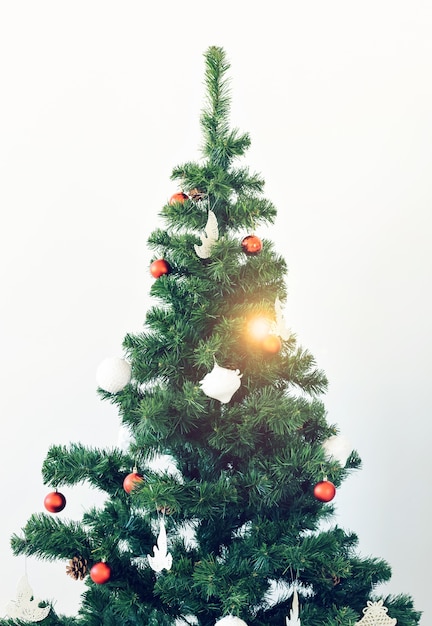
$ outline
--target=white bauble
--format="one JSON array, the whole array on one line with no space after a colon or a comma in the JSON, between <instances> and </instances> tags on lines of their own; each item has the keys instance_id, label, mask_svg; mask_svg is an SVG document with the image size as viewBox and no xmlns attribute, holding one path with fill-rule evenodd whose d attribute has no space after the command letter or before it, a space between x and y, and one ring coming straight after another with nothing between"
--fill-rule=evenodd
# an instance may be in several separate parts
<instances>
[{"instance_id":1,"label":"white bauble","mask_svg":"<svg viewBox=\"0 0 432 626\"><path fill-rule=\"evenodd\" d=\"M242 375L239 370L233 370L221 367L215 362L215 363L212 371L205 375L203 379L199 383L203 391L207 396L218 400L222 403L228 403L233 395L237 390L240 387Z\"/></svg>"},{"instance_id":2,"label":"white bauble","mask_svg":"<svg viewBox=\"0 0 432 626\"><path fill-rule=\"evenodd\" d=\"M340 435L333 435L323 442L322 446L326 454L327 460L335 460L339 462L342 467L344 467L353 449L349 441L344 437Z\"/></svg>"},{"instance_id":3,"label":"white bauble","mask_svg":"<svg viewBox=\"0 0 432 626\"><path fill-rule=\"evenodd\" d=\"M215 622L215 626L247 626L246 622L235 616L231 615L228 615L220 619Z\"/></svg>"},{"instance_id":4,"label":"white bauble","mask_svg":"<svg viewBox=\"0 0 432 626\"><path fill-rule=\"evenodd\" d=\"M101 362L97 368L96 377L97 383L99 387L108 392L114 394L122 390L131 380L131 365L124 359L117 357L108 357Z\"/></svg>"}]
</instances>

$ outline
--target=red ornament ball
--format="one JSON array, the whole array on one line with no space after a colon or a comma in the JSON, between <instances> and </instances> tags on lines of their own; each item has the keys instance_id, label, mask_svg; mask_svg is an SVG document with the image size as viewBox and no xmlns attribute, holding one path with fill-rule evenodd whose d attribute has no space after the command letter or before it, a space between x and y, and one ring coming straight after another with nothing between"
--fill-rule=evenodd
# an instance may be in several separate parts
<instances>
[{"instance_id":1,"label":"red ornament ball","mask_svg":"<svg viewBox=\"0 0 432 626\"><path fill-rule=\"evenodd\" d=\"M109 581L111 577L112 572L110 567L107 563L103 562L98 562L91 567L90 573L90 577L95 583L99 584L103 584Z\"/></svg>"},{"instance_id":2,"label":"red ornament ball","mask_svg":"<svg viewBox=\"0 0 432 626\"><path fill-rule=\"evenodd\" d=\"M44 505L47 510L52 513L57 513L61 511L65 508L66 504L66 499L64 495L58 491L54 491L47 494L44 499Z\"/></svg>"},{"instance_id":3,"label":"red ornament ball","mask_svg":"<svg viewBox=\"0 0 432 626\"><path fill-rule=\"evenodd\" d=\"M178 193L173 194L170 199L169 202L170 205L177 203L184 203L188 198L188 196L182 192L178 192Z\"/></svg>"},{"instance_id":4,"label":"red ornament ball","mask_svg":"<svg viewBox=\"0 0 432 626\"><path fill-rule=\"evenodd\" d=\"M244 238L241 243L242 249L247 255L255 255L261 252L263 246L261 240L257 236L253 235L249 235Z\"/></svg>"},{"instance_id":5,"label":"red ornament ball","mask_svg":"<svg viewBox=\"0 0 432 626\"><path fill-rule=\"evenodd\" d=\"M319 500L323 502L329 502L334 498L336 493L336 489L333 483L327 480L325 480L317 483L314 488L313 492L315 497Z\"/></svg>"},{"instance_id":6,"label":"red ornament ball","mask_svg":"<svg viewBox=\"0 0 432 626\"><path fill-rule=\"evenodd\" d=\"M136 471L135 467L133 472L129 474L124 478L123 485L124 490L129 494L130 494L137 484L138 483L142 482L144 479L142 475Z\"/></svg>"},{"instance_id":7,"label":"red ornament ball","mask_svg":"<svg viewBox=\"0 0 432 626\"><path fill-rule=\"evenodd\" d=\"M280 338L276 335L272 334L268 334L262 341L261 345L264 351L270 354L274 354L278 353L281 349L282 345Z\"/></svg>"},{"instance_id":8,"label":"red ornament ball","mask_svg":"<svg viewBox=\"0 0 432 626\"><path fill-rule=\"evenodd\" d=\"M159 259L152 262L150 266L150 273L154 278L158 278L164 274L168 274L171 268L167 261L163 259Z\"/></svg>"}]
</instances>

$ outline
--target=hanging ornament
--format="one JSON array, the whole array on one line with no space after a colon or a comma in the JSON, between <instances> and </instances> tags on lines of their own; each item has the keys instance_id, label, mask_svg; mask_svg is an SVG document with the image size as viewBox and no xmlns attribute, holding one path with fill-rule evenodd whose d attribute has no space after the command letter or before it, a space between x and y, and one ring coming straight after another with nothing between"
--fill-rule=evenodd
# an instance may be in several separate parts
<instances>
[{"instance_id":1,"label":"hanging ornament","mask_svg":"<svg viewBox=\"0 0 432 626\"><path fill-rule=\"evenodd\" d=\"M355 626L394 626L398 623L396 618L391 618L387 615L388 609L383 604L383 599L376 602L368 601L367 603L367 607L363 609L364 616L360 621L356 622Z\"/></svg>"},{"instance_id":2,"label":"hanging ornament","mask_svg":"<svg viewBox=\"0 0 432 626\"><path fill-rule=\"evenodd\" d=\"M313 492L315 497L319 500L323 502L329 502L334 498L336 493L336 489L333 483L327 480L324 480L317 483L314 488Z\"/></svg>"},{"instance_id":3,"label":"hanging ornament","mask_svg":"<svg viewBox=\"0 0 432 626\"><path fill-rule=\"evenodd\" d=\"M124 489L129 495L136 485L144 480L143 476L138 472L137 467L134 467L132 473L128 474L124 479L123 484Z\"/></svg>"},{"instance_id":4,"label":"hanging ornament","mask_svg":"<svg viewBox=\"0 0 432 626\"><path fill-rule=\"evenodd\" d=\"M66 573L70 576L76 580L83 580L88 572L88 561L84 557L78 556L74 556L69 562L68 566L66 566Z\"/></svg>"},{"instance_id":5,"label":"hanging ornament","mask_svg":"<svg viewBox=\"0 0 432 626\"><path fill-rule=\"evenodd\" d=\"M215 622L215 626L247 626L247 623L235 616L231 615L228 615L220 619Z\"/></svg>"},{"instance_id":6,"label":"hanging ornament","mask_svg":"<svg viewBox=\"0 0 432 626\"><path fill-rule=\"evenodd\" d=\"M178 193L173 194L169 200L169 204L172 205L176 203L181 203L183 204L188 198L188 196L182 192L178 192Z\"/></svg>"},{"instance_id":7,"label":"hanging ornament","mask_svg":"<svg viewBox=\"0 0 432 626\"><path fill-rule=\"evenodd\" d=\"M193 188L195 189L190 190L188 194L188 197L192 200L196 202L198 202L206 198L206 193L201 191L197 188Z\"/></svg>"},{"instance_id":8,"label":"hanging ornament","mask_svg":"<svg viewBox=\"0 0 432 626\"><path fill-rule=\"evenodd\" d=\"M352 451L352 446L348 440L344 437L340 435L333 435L323 442L322 446L325 452L327 460L335 460L343 467L345 466L348 459Z\"/></svg>"},{"instance_id":9,"label":"hanging ornament","mask_svg":"<svg viewBox=\"0 0 432 626\"><path fill-rule=\"evenodd\" d=\"M301 626L299 615L299 607L298 594L296 589L294 587L293 595L292 606L289 617L286 617L286 626Z\"/></svg>"},{"instance_id":10,"label":"hanging ornament","mask_svg":"<svg viewBox=\"0 0 432 626\"><path fill-rule=\"evenodd\" d=\"M282 305L280 299L277 297L275 301L275 318L276 316L275 333L283 340L288 340L290 336L290 332L286 325L285 320L283 314Z\"/></svg>"},{"instance_id":11,"label":"hanging ornament","mask_svg":"<svg viewBox=\"0 0 432 626\"><path fill-rule=\"evenodd\" d=\"M64 495L56 490L47 494L44 499L44 505L47 511L53 513L57 513L61 511L65 508L66 504L66 499Z\"/></svg>"},{"instance_id":12,"label":"hanging ornament","mask_svg":"<svg viewBox=\"0 0 432 626\"><path fill-rule=\"evenodd\" d=\"M212 371L205 375L203 379L199 383L203 391L206 395L223 403L228 403L240 386L242 374L240 374L240 369L232 370L219 366L215 360L214 366Z\"/></svg>"},{"instance_id":13,"label":"hanging ornament","mask_svg":"<svg viewBox=\"0 0 432 626\"><path fill-rule=\"evenodd\" d=\"M50 606L42 607L38 607L41 601L35 597L28 581L27 576L23 576L19 582L17 588L17 599L9 603L6 608L7 615L14 620L20 620L28 622L39 622L46 618L50 610Z\"/></svg>"},{"instance_id":14,"label":"hanging ornament","mask_svg":"<svg viewBox=\"0 0 432 626\"><path fill-rule=\"evenodd\" d=\"M97 584L104 584L110 580L112 573L112 571L110 567L107 563L102 561L94 564L90 570L90 578Z\"/></svg>"},{"instance_id":15,"label":"hanging ornament","mask_svg":"<svg viewBox=\"0 0 432 626\"><path fill-rule=\"evenodd\" d=\"M260 253L262 249L263 245L261 240L257 236L253 235L249 235L242 240L241 245L243 252L248 255L256 255Z\"/></svg>"},{"instance_id":16,"label":"hanging ornament","mask_svg":"<svg viewBox=\"0 0 432 626\"><path fill-rule=\"evenodd\" d=\"M157 540L157 545L153 546L154 556L148 555L148 561L152 569L157 572L164 570L162 569L170 570L172 565L172 555L167 552L167 538L164 520L162 516L160 519L160 531Z\"/></svg>"},{"instance_id":17,"label":"hanging ornament","mask_svg":"<svg viewBox=\"0 0 432 626\"><path fill-rule=\"evenodd\" d=\"M166 260L162 259L157 259L151 263L150 267L150 271L151 275L155 278L159 278L160 276L168 274L170 272L171 268L169 264Z\"/></svg>"},{"instance_id":18,"label":"hanging ornament","mask_svg":"<svg viewBox=\"0 0 432 626\"><path fill-rule=\"evenodd\" d=\"M196 253L200 258L205 259L211 257L211 249L213 245L217 240L219 235L218 230L218 225L216 216L213 211L209 210L208 213L208 217L204 233L201 237L201 242L202 242L200 246L194 244L194 248Z\"/></svg>"},{"instance_id":19,"label":"hanging ornament","mask_svg":"<svg viewBox=\"0 0 432 626\"><path fill-rule=\"evenodd\" d=\"M275 354L280 351L282 347L282 343L280 339L277 335L273 334L269 334L262 339L261 345L264 351L270 354Z\"/></svg>"},{"instance_id":20,"label":"hanging ornament","mask_svg":"<svg viewBox=\"0 0 432 626\"><path fill-rule=\"evenodd\" d=\"M113 394L117 393L126 387L129 383L131 379L131 367L130 363L123 359L118 357L107 357L99 365L96 372L96 381L99 387L103 390Z\"/></svg>"}]
</instances>

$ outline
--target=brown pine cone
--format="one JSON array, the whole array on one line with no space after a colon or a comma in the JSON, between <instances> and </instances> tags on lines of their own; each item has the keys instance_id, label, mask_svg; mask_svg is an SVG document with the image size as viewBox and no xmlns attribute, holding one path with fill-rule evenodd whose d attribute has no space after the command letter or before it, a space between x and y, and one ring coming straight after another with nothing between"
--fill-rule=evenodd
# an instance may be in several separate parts
<instances>
[{"instance_id":1,"label":"brown pine cone","mask_svg":"<svg viewBox=\"0 0 432 626\"><path fill-rule=\"evenodd\" d=\"M87 573L88 569L88 563L87 559L79 556L75 556L69 561L69 565L66 568L66 573L70 576L76 580L80 579L80 581L84 579Z\"/></svg>"},{"instance_id":2,"label":"brown pine cone","mask_svg":"<svg viewBox=\"0 0 432 626\"><path fill-rule=\"evenodd\" d=\"M198 201L202 200L206 197L206 193L199 190L200 189L194 188L188 192L188 196L194 201Z\"/></svg>"}]
</instances>

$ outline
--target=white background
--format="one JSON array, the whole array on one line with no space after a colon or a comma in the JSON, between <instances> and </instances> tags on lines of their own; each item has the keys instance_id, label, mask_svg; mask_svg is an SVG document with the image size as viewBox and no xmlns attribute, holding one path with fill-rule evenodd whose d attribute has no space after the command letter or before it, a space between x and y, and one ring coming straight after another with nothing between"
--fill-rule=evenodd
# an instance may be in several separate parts
<instances>
[{"instance_id":1,"label":"white background","mask_svg":"<svg viewBox=\"0 0 432 626\"><path fill-rule=\"evenodd\" d=\"M15 596L17 582L26 570L36 596L54 600L58 612L75 613L83 586L65 574L65 563L48 563L11 555L9 536L20 529L32 513L42 511L46 491L39 472L49 445L75 441L102 447L116 444L119 424L114 407L97 399L95 368L105 356L120 355L124 334L141 330L149 300L147 236L159 222L156 214L176 189L168 178L174 165L199 158L199 116L203 100L204 52L210 44L224 46L232 66L232 124L251 134L252 144L245 163L265 177L266 195L278 208L277 223L270 235L289 264L287 319L302 345L311 350L331 381L326 403L330 419L352 443L363 459L363 469L346 480L336 495L337 524L358 534L361 554L388 559L394 574L384 593L410 593L423 613L422 626L431 624L430 583L430 491L431 213L432 7L428 1L409 1L216 2L22 1L0 3L1 421L0 615ZM69 503L60 517L77 518L100 497L85 486L64 491Z\"/></svg>"}]
</instances>

